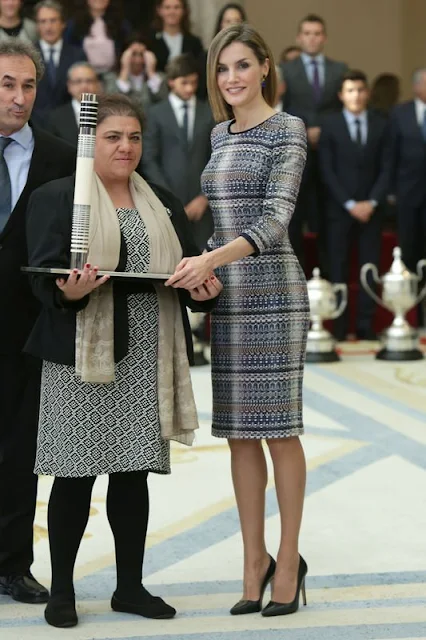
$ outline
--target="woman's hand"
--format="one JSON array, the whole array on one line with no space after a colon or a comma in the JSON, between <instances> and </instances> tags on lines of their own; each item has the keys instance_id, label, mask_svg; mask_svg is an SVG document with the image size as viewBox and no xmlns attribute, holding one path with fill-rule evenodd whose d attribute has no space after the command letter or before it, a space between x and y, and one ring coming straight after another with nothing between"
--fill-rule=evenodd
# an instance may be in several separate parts
<instances>
[{"instance_id":1,"label":"woman's hand","mask_svg":"<svg viewBox=\"0 0 426 640\"><path fill-rule=\"evenodd\" d=\"M207 283L212 274L212 269L210 263L210 257L208 252L199 256L189 257L183 258L176 268L174 273L165 283L166 286L172 286L176 288L184 288L191 291L199 288L203 283Z\"/></svg>"},{"instance_id":2,"label":"woman's hand","mask_svg":"<svg viewBox=\"0 0 426 640\"><path fill-rule=\"evenodd\" d=\"M56 281L57 286L62 292L66 301L76 301L81 299L105 283L109 280L109 276L106 275L98 279L96 279L99 267L95 266L92 270L90 264L86 264L82 272L76 269L72 271L67 279L59 278Z\"/></svg>"},{"instance_id":3,"label":"woman's hand","mask_svg":"<svg viewBox=\"0 0 426 640\"><path fill-rule=\"evenodd\" d=\"M211 275L209 280L201 285L201 286L190 291L191 298L195 301L201 302L213 299L218 296L223 289L222 283L213 275Z\"/></svg>"}]
</instances>

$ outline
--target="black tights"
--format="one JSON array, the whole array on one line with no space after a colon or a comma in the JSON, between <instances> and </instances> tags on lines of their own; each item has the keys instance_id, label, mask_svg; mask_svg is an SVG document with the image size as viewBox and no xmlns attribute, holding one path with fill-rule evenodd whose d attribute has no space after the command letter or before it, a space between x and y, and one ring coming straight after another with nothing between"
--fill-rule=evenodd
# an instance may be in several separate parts
<instances>
[{"instance_id":1,"label":"black tights","mask_svg":"<svg viewBox=\"0 0 426 640\"><path fill-rule=\"evenodd\" d=\"M149 499L147 481L148 471L110 474L107 498L107 515L114 536L117 572L117 594L124 599L134 596L140 589L149 511ZM92 490L96 477L87 477L83 478L55 478L49 501L48 518L49 539L52 571L51 597L70 597L74 596L73 583L73 574L76 557L87 523L89 515Z\"/></svg>"}]
</instances>

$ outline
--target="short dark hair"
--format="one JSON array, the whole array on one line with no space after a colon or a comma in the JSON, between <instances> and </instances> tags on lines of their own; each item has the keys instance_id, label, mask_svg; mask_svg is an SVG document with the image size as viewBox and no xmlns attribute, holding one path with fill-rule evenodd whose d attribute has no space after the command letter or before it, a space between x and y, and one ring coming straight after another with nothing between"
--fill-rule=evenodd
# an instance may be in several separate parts
<instances>
[{"instance_id":1,"label":"short dark hair","mask_svg":"<svg viewBox=\"0 0 426 640\"><path fill-rule=\"evenodd\" d=\"M340 91L342 90L345 81L359 81L363 83L368 88L368 80L367 76L363 71L355 69L347 70L343 75L341 79L340 86Z\"/></svg>"},{"instance_id":2,"label":"short dark hair","mask_svg":"<svg viewBox=\"0 0 426 640\"><path fill-rule=\"evenodd\" d=\"M300 33L302 27L304 23L308 22L313 23L318 23L322 25L324 33L326 33L326 24L324 19L320 16L316 14L310 13L311 14L307 14L304 18L300 20L298 29Z\"/></svg>"},{"instance_id":3,"label":"short dark hair","mask_svg":"<svg viewBox=\"0 0 426 640\"><path fill-rule=\"evenodd\" d=\"M196 73L199 74L199 67L197 62L192 54L187 53L175 57L167 64L166 68L167 80L174 80L180 77L185 77Z\"/></svg>"},{"instance_id":4,"label":"short dark hair","mask_svg":"<svg viewBox=\"0 0 426 640\"><path fill-rule=\"evenodd\" d=\"M99 96L97 124L101 124L107 117L115 116L132 117L139 121L142 132L144 128L144 115L141 107L137 103L127 96L122 94L113 94L109 95Z\"/></svg>"},{"instance_id":5,"label":"short dark hair","mask_svg":"<svg viewBox=\"0 0 426 640\"><path fill-rule=\"evenodd\" d=\"M19 40L16 38L10 38L0 43L0 57L27 57L34 63L36 71L36 82L38 84L44 74L44 63L41 54L32 43Z\"/></svg>"},{"instance_id":6,"label":"short dark hair","mask_svg":"<svg viewBox=\"0 0 426 640\"><path fill-rule=\"evenodd\" d=\"M295 45L291 45L287 47L281 52L279 59L279 62L285 62L287 58L287 55L294 52L300 53L303 51L302 50L299 46Z\"/></svg>"},{"instance_id":7,"label":"short dark hair","mask_svg":"<svg viewBox=\"0 0 426 640\"><path fill-rule=\"evenodd\" d=\"M55 0L41 0L35 4L34 9L34 16L37 21L38 12L43 8L50 9L56 11L59 15L62 22L65 22L65 16L64 7L62 3Z\"/></svg>"}]
</instances>

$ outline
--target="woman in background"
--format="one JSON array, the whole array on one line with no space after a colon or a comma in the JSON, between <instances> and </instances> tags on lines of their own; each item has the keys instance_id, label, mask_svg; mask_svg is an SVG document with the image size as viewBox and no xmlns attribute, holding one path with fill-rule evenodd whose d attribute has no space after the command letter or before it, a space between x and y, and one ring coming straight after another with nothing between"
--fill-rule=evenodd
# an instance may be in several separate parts
<instances>
[{"instance_id":1,"label":"woman in background","mask_svg":"<svg viewBox=\"0 0 426 640\"><path fill-rule=\"evenodd\" d=\"M233 24L239 24L247 22L247 15L245 9L238 3L231 2L227 4L219 11L214 32L214 37L220 31L225 28Z\"/></svg>"},{"instance_id":2,"label":"woman in background","mask_svg":"<svg viewBox=\"0 0 426 640\"><path fill-rule=\"evenodd\" d=\"M38 41L37 29L34 21L28 18L22 16L22 0L0 0L0 42L10 38L15 37L21 40L34 43Z\"/></svg>"},{"instance_id":3,"label":"woman in background","mask_svg":"<svg viewBox=\"0 0 426 640\"><path fill-rule=\"evenodd\" d=\"M155 33L149 43L149 49L155 54L157 61L157 67L158 71L164 72L168 61L184 53L190 53L198 61L202 55L204 50L201 40L190 32L190 9L187 0L156 0L155 7L156 15L153 25Z\"/></svg>"},{"instance_id":4,"label":"woman in background","mask_svg":"<svg viewBox=\"0 0 426 640\"><path fill-rule=\"evenodd\" d=\"M124 19L121 0L75 0L75 10L72 18L68 21L64 36L64 40L83 49L89 62L99 75L113 69L123 50L125 41L130 34L130 24Z\"/></svg>"},{"instance_id":5,"label":"woman in background","mask_svg":"<svg viewBox=\"0 0 426 640\"><path fill-rule=\"evenodd\" d=\"M212 132L212 156L203 174L202 185L213 214L215 231L209 243L211 251L198 257L183 259L167 284L188 289L203 282L215 268L225 288L212 315L212 337L213 435L229 439L232 475L241 524L244 549L244 591L242 599L230 611L234 615L261 611L264 591L273 578L272 600L262 611L263 616L285 615L297 611L307 572L306 561L299 555L298 543L303 507L306 471L304 454L299 437L303 434L302 393L306 344L309 321L309 305L305 276L290 244L288 228L295 206L306 158L306 133L304 124L299 118L275 111L277 76L271 49L251 26L244 24L229 26L214 38L208 54L208 90L213 113L218 124ZM266 440L272 459L281 523L281 539L276 563L266 550L264 533L267 469L262 440Z\"/></svg>"}]
</instances>

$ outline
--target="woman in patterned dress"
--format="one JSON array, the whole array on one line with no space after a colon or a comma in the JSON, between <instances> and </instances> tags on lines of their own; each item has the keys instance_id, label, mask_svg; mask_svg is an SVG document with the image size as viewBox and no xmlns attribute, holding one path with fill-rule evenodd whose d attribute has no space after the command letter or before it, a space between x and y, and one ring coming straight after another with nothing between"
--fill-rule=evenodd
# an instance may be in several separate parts
<instances>
[{"instance_id":1,"label":"woman in patterned dress","mask_svg":"<svg viewBox=\"0 0 426 640\"><path fill-rule=\"evenodd\" d=\"M137 106L124 96L109 96L100 101L96 141L91 214L89 260L78 279L76 270L65 280L33 276L32 287L43 308L25 349L43 360L40 416L35 473L55 476L49 503L48 521L52 571L51 595L44 615L48 623L61 628L77 625L73 579L74 562L88 519L93 484L98 475L109 474L107 513L116 544L117 588L111 601L112 609L153 618L171 618L177 612L160 598L152 596L141 584L149 505L147 481L148 472L170 474L170 438L190 445L197 420L190 379L188 358L192 346L185 306L198 311L210 311L222 285L215 279L191 291L172 292L161 285L114 282L113 289L106 276L96 279L98 267L116 271L171 273L183 255L198 255L182 205L169 193L149 185L134 172L141 159L142 116ZM49 183L34 192L28 207L28 245L31 266L69 268L74 176Z\"/></svg>"},{"instance_id":2,"label":"woman in patterned dress","mask_svg":"<svg viewBox=\"0 0 426 640\"><path fill-rule=\"evenodd\" d=\"M211 251L201 256L183 259L168 283L176 287L193 288L205 280L214 268L224 285L224 291L212 316L213 435L227 438L230 446L232 474L244 545L244 591L242 600L231 609L232 615L260 611L264 589L274 576L272 600L261 612L267 616L296 612L308 567L298 551L298 539L303 507L306 472L304 454L299 438L303 432L302 409L302 388L309 310L306 280L288 239L288 226L294 210L306 156L305 127L299 119L274 110L276 86L275 65L269 48L257 32L249 25L233 25L218 34L210 47L208 61L208 84L210 101L218 124L212 132L212 157L204 172L202 183L213 213L215 232L210 242ZM265 497L267 470L262 444L265 438L272 458L282 529L277 563L267 554L264 537Z\"/></svg>"}]
</instances>

